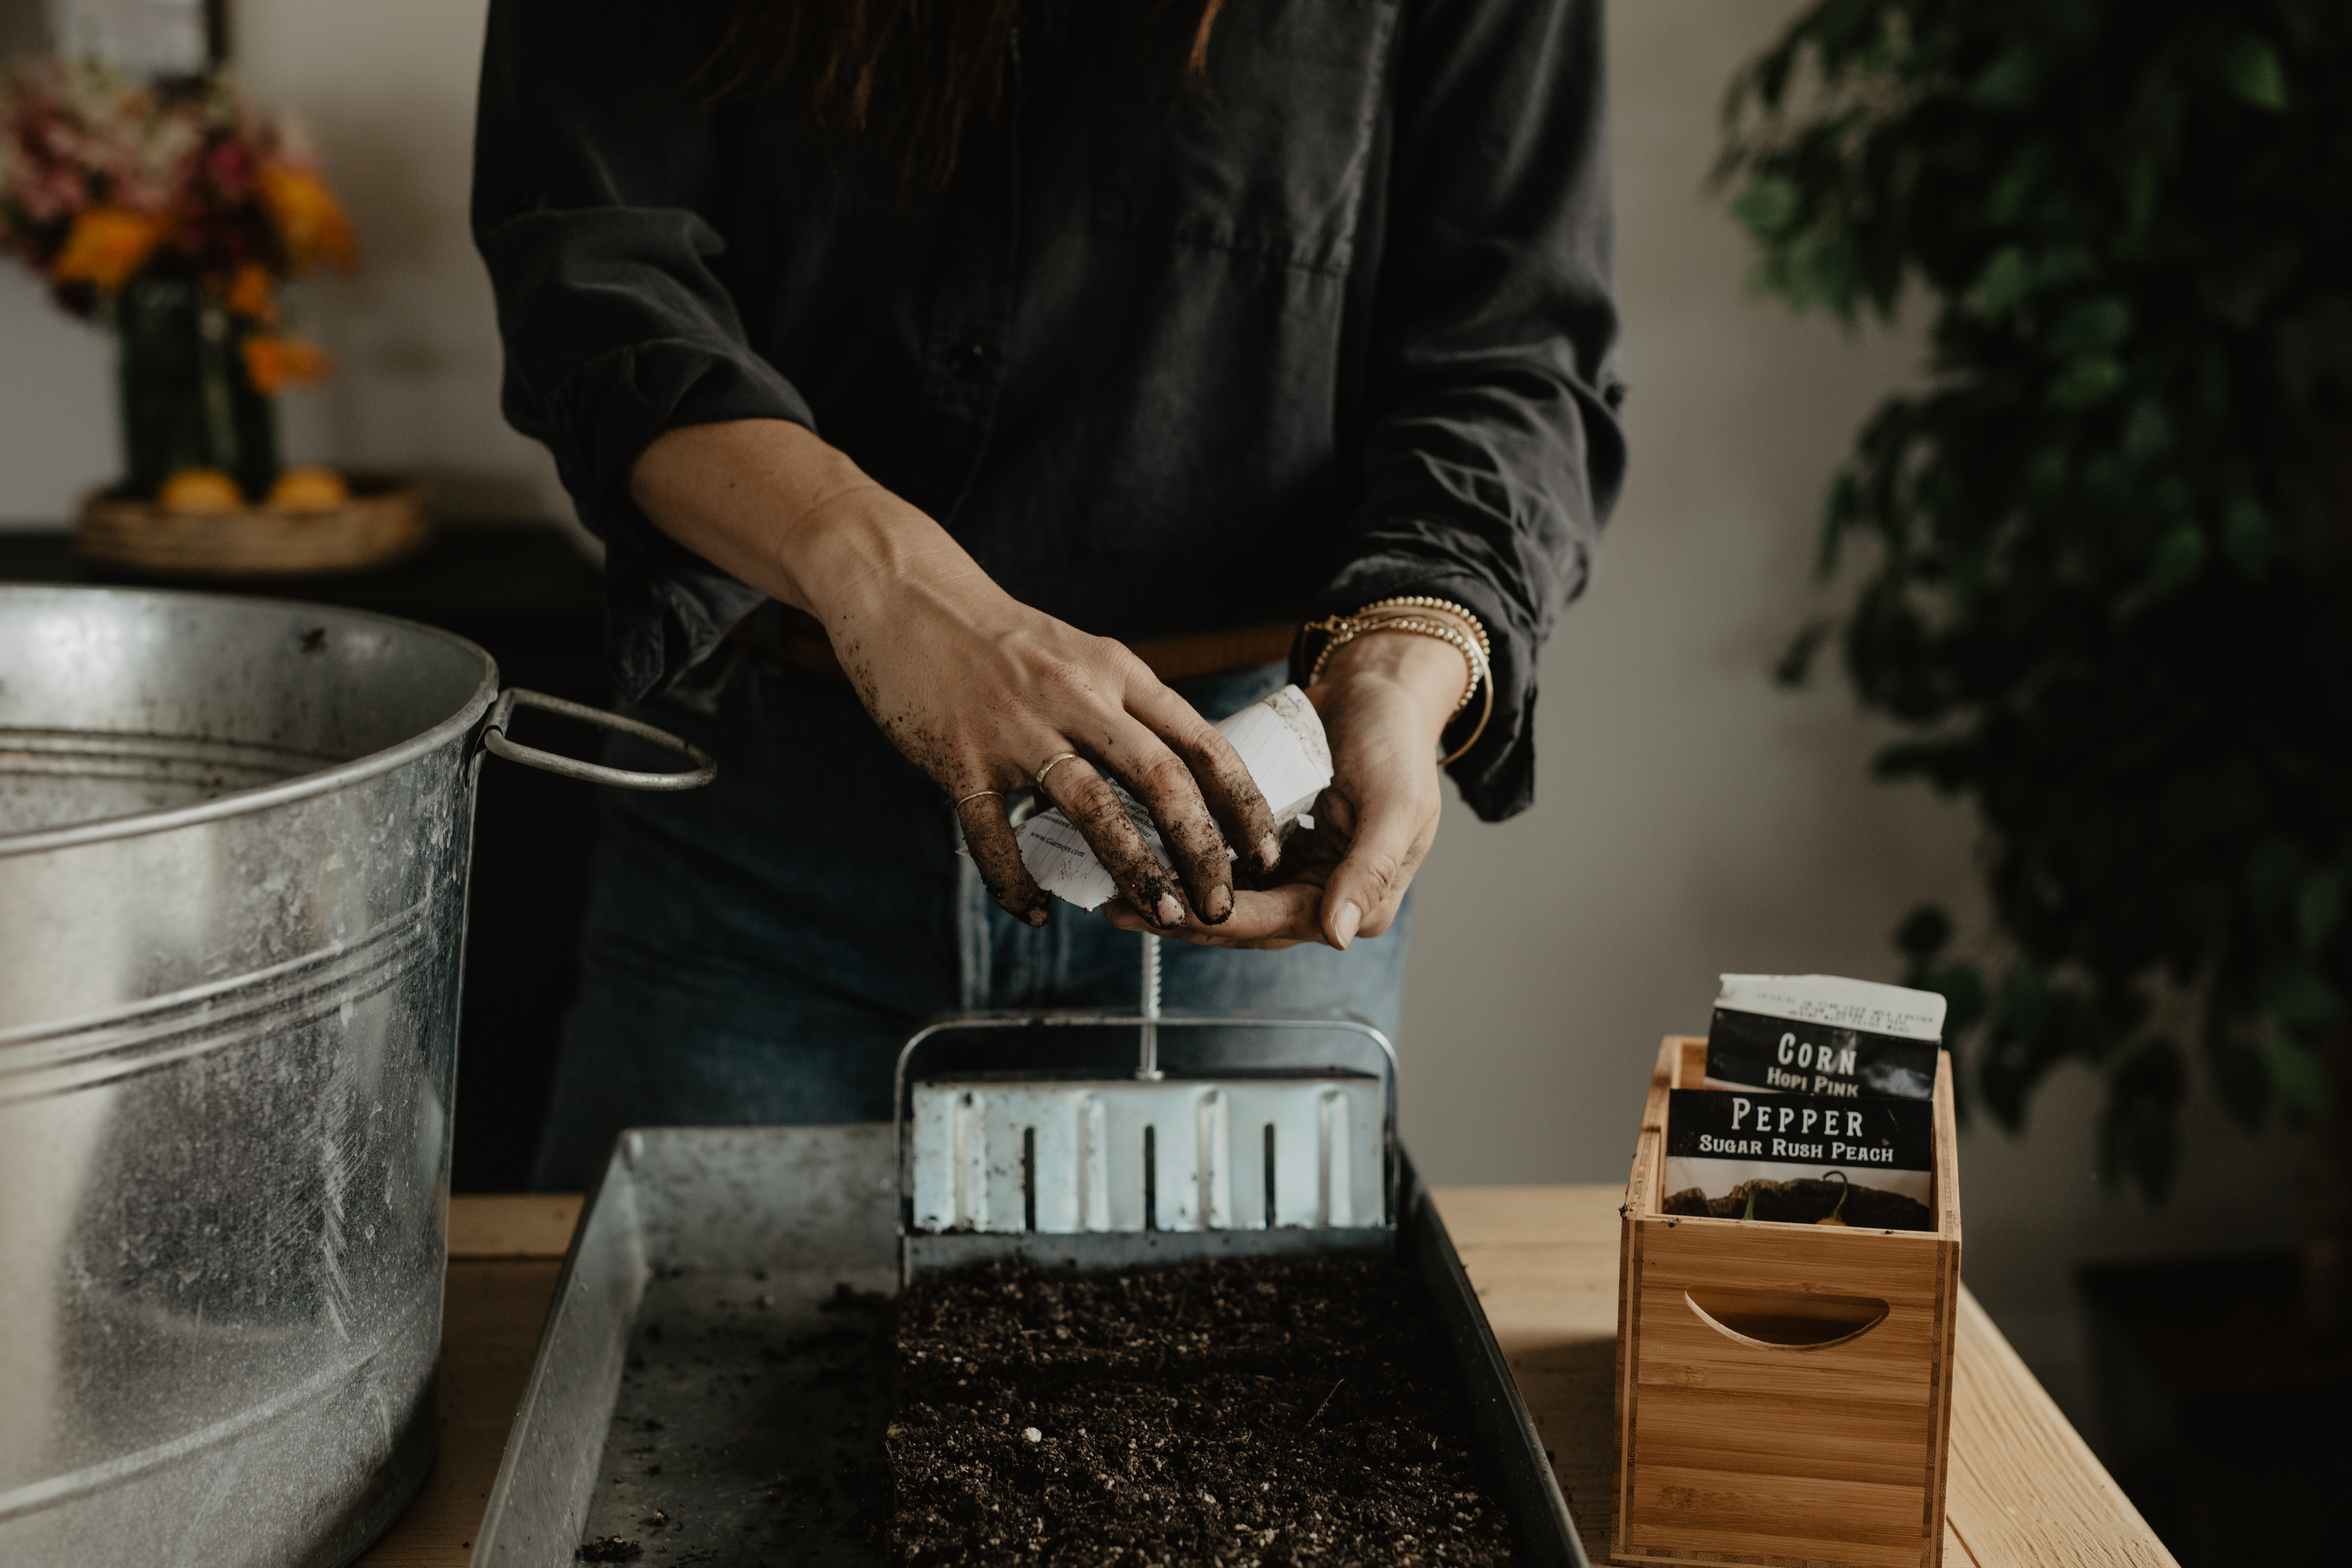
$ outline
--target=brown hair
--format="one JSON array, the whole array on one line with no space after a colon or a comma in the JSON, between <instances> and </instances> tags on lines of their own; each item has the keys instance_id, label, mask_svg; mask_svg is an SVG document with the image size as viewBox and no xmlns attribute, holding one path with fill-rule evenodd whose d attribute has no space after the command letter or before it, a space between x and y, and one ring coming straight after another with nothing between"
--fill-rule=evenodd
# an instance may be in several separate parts
<instances>
[{"instance_id":1,"label":"brown hair","mask_svg":"<svg viewBox=\"0 0 2352 1568\"><path fill-rule=\"evenodd\" d=\"M815 123L840 135L879 134L897 145L907 184L946 184L966 135L992 124L1002 107L1021 0L741 0L711 63L721 97L772 86L797 69L805 69L813 84ZM1187 77L1197 86L1204 82L1209 36L1225 0L1203 0L1186 64Z\"/></svg>"}]
</instances>

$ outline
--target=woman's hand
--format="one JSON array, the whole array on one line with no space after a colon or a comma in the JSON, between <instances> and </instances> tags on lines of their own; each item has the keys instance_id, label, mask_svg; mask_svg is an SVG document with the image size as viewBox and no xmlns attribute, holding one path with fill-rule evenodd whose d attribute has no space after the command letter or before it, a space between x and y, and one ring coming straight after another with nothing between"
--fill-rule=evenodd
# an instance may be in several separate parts
<instances>
[{"instance_id":1,"label":"woman's hand","mask_svg":"<svg viewBox=\"0 0 2352 1568\"><path fill-rule=\"evenodd\" d=\"M891 742L953 800L976 866L999 905L1034 926L1045 923L1049 902L1022 865L1002 795L1030 785L1045 771L1044 794L1071 820L1108 870L1141 929L1168 932L1225 921L1236 908L1229 838L1254 876L1265 877L1283 853L1270 811L1230 742L1118 642L1091 636L1011 599L934 521L879 486L811 432L784 421L757 420L676 428L651 443L631 471L631 494L665 532L747 584L819 619L866 709ZM1105 779L1108 772L1145 805L1171 848L1177 878L1160 865Z\"/></svg>"},{"instance_id":2,"label":"woman's hand","mask_svg":"<svg viewBox=\"0 0 2352 1568\"><path fill-rule=\"evenodd\" d=\"M1105 904L1103 914L1122 930L1157 930L1204 946L1273 948L1318 940L1342 951L1358 936L1378 936L1388 929L1433 839L1441 810L1437 744L1462 696L1469 674L1461 652L1426 635L1391 631L1363 634L1334 653L1307 693L1324 722L1333 752L1334 779L1314 806L1314 829L1294 836L1286 847L1280 884L1239 892L1232 918L1212 928L1195 924L1171 931L1144 922L1129 900Z\"/></svg>"}]
</instances>

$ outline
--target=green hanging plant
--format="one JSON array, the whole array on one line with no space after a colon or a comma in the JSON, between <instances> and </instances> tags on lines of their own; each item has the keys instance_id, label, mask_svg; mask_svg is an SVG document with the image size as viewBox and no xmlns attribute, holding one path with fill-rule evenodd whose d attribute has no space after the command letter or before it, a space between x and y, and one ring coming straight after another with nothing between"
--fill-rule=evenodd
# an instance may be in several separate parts
<instances>
[{"instance_id":1,"label":"green hanging plant","mask_svg":"<svg viewBox=\"0 0 2352 1568\"><path fill-rule=\"evenodd\" d=\"M2343 1174L2352 942L2342 908L2352 865L2352 7L2329 0L1823 0L1732 84L1720 174L1757 247L1759 288L1848 321L1923 309L1932 317L1927 381L1874 412L1827 497L1819 569L1855 583L1843 614L1797 637L1779 672L1792 682L1833 642L1860 702L1908 731L1875 759L1879 777L1922 780L1972 803L1982 826L1989 901L2009 957L1993 973L1951 956L1952 923L1940 909L1916 910L1896 933L1911 983L1944 991L1981 1101L2011 1128L2053 1067L2081 1059L2107 1080L2098 1161L2108 1179L2160 1200L2179 1170L2180 1109L2196 1069L2249 1129L2284 1110L2325 1123L2314 1216L2340 1243L2352 1205Z\"/></svg>"}]
</instances>

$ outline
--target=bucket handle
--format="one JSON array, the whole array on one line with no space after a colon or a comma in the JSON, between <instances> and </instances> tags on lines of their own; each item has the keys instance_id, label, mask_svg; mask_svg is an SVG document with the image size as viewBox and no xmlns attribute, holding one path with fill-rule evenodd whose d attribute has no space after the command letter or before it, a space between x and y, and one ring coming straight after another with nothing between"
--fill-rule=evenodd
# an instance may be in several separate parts
<instances>
[{"instance_id":1,"label":"bucket handle","mask_svg":"<svg viewBox=\"0 0 2352 1568\"><path fill-rule=\"evenodd\" d=\"M718 771L715 760L694 745L653 726L595 708L518 687L501 690L486 721L481 744L493 754L509 762L586 782L643 791L677 791L696 788L712 782ZM536 708L632 736L687 756L697 764L693 769L672 772L647 772L620 769L564 756L516 742L504 732L517 707Z\"/></svg>"}]
</instances>

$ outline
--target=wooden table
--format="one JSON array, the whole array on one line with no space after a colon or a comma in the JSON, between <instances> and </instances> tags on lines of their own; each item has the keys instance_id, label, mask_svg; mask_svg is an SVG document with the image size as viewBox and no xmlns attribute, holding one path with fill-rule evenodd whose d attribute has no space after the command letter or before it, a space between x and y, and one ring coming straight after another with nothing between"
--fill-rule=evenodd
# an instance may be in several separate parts
<instances>
[{"instance_id":1,"label":"wooden table","mask_svg":"<svg viewBox=\"0 0 2352 1568\"><path fill-rule=\"evenodd\" d=\"M1606 1563L1620 1190L1617 1186L1438 1188L1439 1206L1550 1453L1594 1563ZM582 1199L555 1195L454 1198L441 1376L441 1458L413 1508L361 1562L367 1568L460 1568L467 1560ZM2175 1563L1972 1297L1964 1292L1956 1363L1945 1563L1952 1568L2171 1568Z\"/></svg>"}]
</instances>

